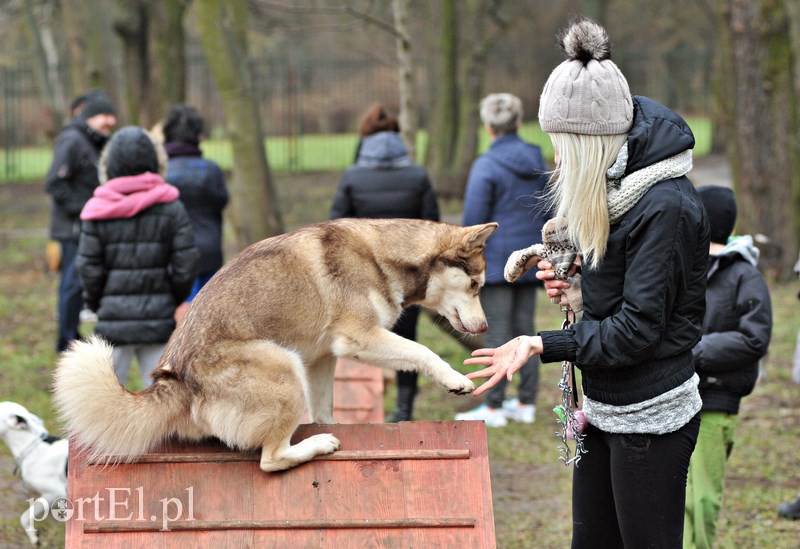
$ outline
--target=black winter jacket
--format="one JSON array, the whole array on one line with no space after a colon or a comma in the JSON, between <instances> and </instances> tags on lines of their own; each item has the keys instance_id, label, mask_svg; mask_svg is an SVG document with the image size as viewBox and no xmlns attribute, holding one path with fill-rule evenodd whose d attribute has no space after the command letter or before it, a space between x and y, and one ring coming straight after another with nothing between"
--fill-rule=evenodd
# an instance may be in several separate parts
<instances>
[{"instance_id":1,"label":"black winter jacket","mask_svg":"<svg viewBox=\"0 0 800 549\"><path fill-rule=\"evenodd\" d=\"M751 394L758 377L760 360L767 352L771 336L772 316L769 290L756 266L757 257L750 237L741 237L732 242L722 250L718 256L711 256L706 297L706 309L702 338L693 350L695 368L700 378L699 387L704 409L738 414L741 397Z\"/></svg>"},{"instance_id":2,"label":"black winter jacket","mask_svg":"<svg viewBox=\"0 0 800 549\"><path fill-rule=\"evenodd\" d=\"M194 244L194 230L182 202L176 201L153 205L132 218L83 221L77 261L85 302L99 317L94 331L114 344L149 344L167 342L175 327L174 314L177 305L183 302L189 295L197 273L199 253Z\"/></svg>"},{"instance_id":3,"label":"black winter jacket","mask_svg":"<svg viewBox=\"0 0 800 549\"><path fill-rule=\"evenodd\" d=\"M229 196L222 171L216 163L198 156L172 156L167 163L167 173L164 179L180 190L180 201L184 204L195 229L195 242L201 254L199 274L213 273L223 265L222 234L223 221L222 213L229 200Z\"/></svg>"},{"instance_id":4,"label":"black winter jacket","mask_svg":"<svg viewBox=\"0 0 800 549\"><path fill-rule=\"evenodd\" d=\"M346 217L369 218L415 218L439 221L439 211L436 196L425 169L417 165L409 163L399 134L392 132L382 132L363 138L359 154L361 158L369 158L382 166L370 167L357 164L348 168L341 177L334 197L330 215L331 219ZM393 166L392 161L398 158L405 158L405 165Z\"/></svg>"},{"instance_id":5,"label":"black winter jacket","mask_svg":"<svg viewBox=\"0 0 800 549\"><path fill-rule=\"evenodd\" d=\"M691 182L685 176L656 183L610 230L606 254L596 269L584 268L582 276L583 318L569 330L541 332L544 349L542 362L571 360L581 369L583 389L586 395L596 401L619 406L640 402L655 397L681 385L694 375L692 349L700 338L705 304L706 274L709 246L709 225L703 205ZM694 147L694 137L683 119L662 105L643 97L635 96L633 125L627 140L629 154L626 175Z\"/></svg>"},{"instance_id":6,"label":"black winter jacket","mask_svg":"<svg viewBox=\"0 0 800 549\"><path fill-rule=\"evenodd\" d=\"M108 138L92 130L83 120L72 120L55 140L52 163L45 180L45 190L52 196L50 234L51 238L61 240L78 240L80 232L80 213L83 207L92 196L94 189L99 185L98 164L99 154Z\"/></svg>"}]
</instances>

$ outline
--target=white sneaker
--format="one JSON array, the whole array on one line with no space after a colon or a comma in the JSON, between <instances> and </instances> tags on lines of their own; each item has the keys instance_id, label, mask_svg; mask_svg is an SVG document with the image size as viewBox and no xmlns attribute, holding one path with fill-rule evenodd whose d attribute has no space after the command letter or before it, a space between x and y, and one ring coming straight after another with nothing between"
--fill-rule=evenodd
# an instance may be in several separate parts
<instances>
[{"instance_id":1,"label":"white sneaker","mask_svg":"<svg viewBox=\"0 0 800 549\"><path fill-rule=\"evenodd\" d=\"M506 418L520 423L531 424L535 422L535 415L536 409L534 404L521 404L518 398L515 397L504 401L502 405L502 410Z\"/></svg>"},{"instance_id":2,"label":"white sneaker","mask_svg":"<svg viewBox=\"0 0 800 549\"><path fill-rule=\"evenodd\" d=\"M98 320L97 314L95 312L85 308L79 312L79 318L80 322L85 323L96 323Z\"/></svg>"},{"instance_id":3,"label":"white sneaker","mask_svg":"<svg viewBox=\"0 0 800 549\"><path fill-rule=\"evenodd\" d=\"M484 421L487 427L502 427L506 426L508 422L503 410L499 409L491 409L485 403L469 411L456 414L454 419L458 421L467 420Z\"/></svg>"}]
</instances>

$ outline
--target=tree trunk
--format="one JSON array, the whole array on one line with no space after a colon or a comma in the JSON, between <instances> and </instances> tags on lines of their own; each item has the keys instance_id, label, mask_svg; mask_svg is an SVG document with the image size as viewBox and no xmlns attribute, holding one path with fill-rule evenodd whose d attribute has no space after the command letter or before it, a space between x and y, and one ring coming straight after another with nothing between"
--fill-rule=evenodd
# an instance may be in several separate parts
<instances>
[{"instance_id":1,"label":"tree trunk","mask_svg":"<svg viewBox=\"0 0 800 549\"><path fill-rule=\"evenodd\" d=\"M145 126L148 121L146 113L149 96L151 92L149 84L150 70L148 50L148 30L149 18L146 5L140 0L122 3L123 12L114 25L114 30L121 40L122 46L122 55L125 71L126 87L125 85L126 104L128 108L128 123Z\"/></svg>"},{"instance_id":2,"label":"tree trunk","mask_svg":"<svg viewBox=\"0 0 800 549\"><path fill-rule=\"evenodd\" d=\"M34 52L34 60L33 69L42 102L50 109L51 121L51 126L48 133L54 135L64 121L64 98L63 89L57 73L58 61L58 54L55 49L52 37L50 12L52 12L52 6L48 4L44 5L45 14L42 23L37 22L31 0L26 0L23 4L28 33L30 37Z\"/></svg>"},{"instance_id":3,"label":"tree trunk","mask_svg":"<svg viewBox=\"0 0 800 549\"><path fill-rule=\"evenodd\" d=\"M435 86L432 121L428 126L427 165L432 178L433 185L441 196L445 196L449 186L450 169L454 153L455 137L458 131L457 122L458 101L457 62L458 37L456 17L456 0L441 0L440 5L438 54L438 69L431 85Z\"/></svg>"},{"instance_id":4,"label":"tree trunk","mask_svg":"<svg viewBox=\"0 0 800 549\"><path fill-rule=\"evenodd\" d=\"M773 12L776 6L771 2L771 9L763 9L762 0L729 0L721 5L720 15L724 20L731 46L732 87L728 90L733 107L731 140L729 152L738 204L737 234L764 234L772 244L762 246L761 265L773 276L784 277L789 271L797 245L790 195L792 187L792 168L797 161L794 149L794 108L796 96L790 71L791 62L785 14Z\"/></svg>"},{"instance_id":5,"label":"tree trunk","mask_svg":"<svg viewBox=\"0 0 800 549\"><path fill-rule=\"evenodd\" d=\"M488 17L485 0L469 0L464 18L471 30L468 42L471 46L462 66L462 85L459 103L459 116L457 140L455 146L455 155L451 171L454 177L449 181L451 187L447 194L456 197L463 197L470 169L478 151L478 136L481 125L479 113L479 106L483 90L483 78L489 45L486 34L486 21Z\"/></svg>"},{"instance_id":6,"label":"tree trunk","mask_svg":"<svg viewBox=\"0 0 800 549\"><path fill-rule=\"evenodd\" d=\"M795 0L785 0L784 4L789 26L789 35L791 55L792 79L793 84L792 121L790 134L792 158L791 171L792 175L791 182L791 199L792 207L791 211L796 213L792 217L792 235L795 243L787 251L790 260L797 258L798 243L800 243L800 215L796 214L800 211L800 4Z\"/></svg>"},{"instance_id":7,"label":"tree trunk","mask_svg":"<svg viewBox=\"0 0 800 549\"><path fill-rule=\"evenodd\" d=\"M266 155L263 132L247 53L247 0L198 0L195 5L201 40L211 72L220 91L226 118L226 126L232 144L234 164L232 183L232 219L239 249L267 237L284 232L273 181Z\"/></svg>"},{"instance_id":8,"label":"tree trunk","mask_svg":"<svg viewBox=\"0 0 800 549\"><path fill-rule=\"evenodd\" d=\"M146 116L148 126L162 119L172 105L185 101L186 93L186 73L185 38L183 19L188 0L149 0L148 9L150 24L149 42L150 72L150 85L153 89L148 102Z\"/></svg>"},{"instance_id":9,"label":"tree trunk","mask_svg":"<svg viewBox=\"0 0 800 549\"><path fill-rule=\"evenodd\" d=\"M443 198L463 198L470 167L478 149L478 134L480 126L478 109L483 87L486 59L490 44L486 31L486 19L496 18L496 13L490 13L490 7L496 11L498 2L490 0L472 0L458 4L462 11L458 14L456 4L450 0L442 0L439 41L439 66L437 70L433 122L429 129L428 164L437 192ZM468 53L459 57L456 52L464 50Z\"/></svg>"},{"instance_id":10,"label":"tree trunk","mask_svg":"<svg viewBox=\"0 0 800 549\"><path fill-rule=\"evenodd\" d=\"M408 149L411 160L416 162L416 142L418 113L417 111L416 90L414 78L414 67L408 17L408 0L392 0L392 9L395 27L399 36L396 41L397 47L397 55L399 67L399 91L400 105L398 118L402 137Z\"/></svg>"}]
</instances>

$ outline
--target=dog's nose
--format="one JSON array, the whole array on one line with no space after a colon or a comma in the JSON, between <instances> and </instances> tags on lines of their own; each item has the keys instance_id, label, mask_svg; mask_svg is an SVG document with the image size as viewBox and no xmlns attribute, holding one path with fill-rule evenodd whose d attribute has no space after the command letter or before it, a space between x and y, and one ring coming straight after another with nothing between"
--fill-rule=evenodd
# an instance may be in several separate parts
<instances>
[{"instance_id":1,"label":"dog's nose","mask_svg":"<svg viewBox=\"0 0 800 549\"><path fill-rule=\"evenodd\" d=\"M489 330L488 329L488 323L485 321L478 323L476 330L475 331L476 334L484 333Z\"/></svg>"}]
</instances>

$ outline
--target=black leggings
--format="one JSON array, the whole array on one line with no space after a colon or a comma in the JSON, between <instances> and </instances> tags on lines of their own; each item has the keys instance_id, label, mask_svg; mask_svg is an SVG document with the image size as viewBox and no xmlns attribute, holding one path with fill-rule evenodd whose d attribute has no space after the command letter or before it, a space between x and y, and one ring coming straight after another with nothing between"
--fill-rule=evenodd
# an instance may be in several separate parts
<instances>
[{"instance_id":1,"label":"black leggings","mask_svg":"<svg viewBox=\"0 0 800 549\"><path fill-rule=\"evenodd\" d=\"M682 545L686 482L690 458L697 440L700 418L699 413L678 431L662 435L642 435L610 434L588 425L586 432L585 447L587 451L573 471L573 549L666 548L680 549Z\"/></svg>"}]
</instances>

